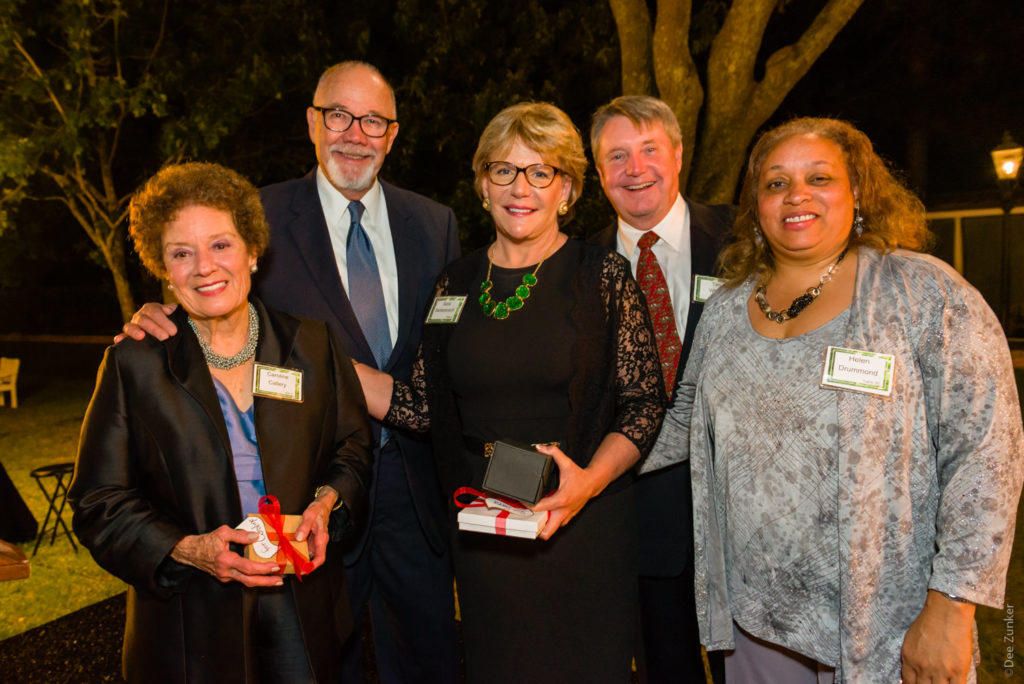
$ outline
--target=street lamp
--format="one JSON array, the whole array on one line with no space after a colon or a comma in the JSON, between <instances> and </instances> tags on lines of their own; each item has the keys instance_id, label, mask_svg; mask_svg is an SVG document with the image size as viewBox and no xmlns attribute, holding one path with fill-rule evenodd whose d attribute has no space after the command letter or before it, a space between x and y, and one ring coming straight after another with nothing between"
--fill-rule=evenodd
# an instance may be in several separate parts
<instances>
[{"instance_id":1,"label":"street lamp","mask_svg":"<svg viewBox=\"0 0 1024 684\"><path fill-rule=\"evenodd\" d=\"M1009 255L1009 237L1010 217L1014 204L1014 195L1018 175L1024 155L1024 149L1012 139L1008 131L1003 134L1002 142L990 152L1000 187L1003 213L1002 233L1001 278L1001 322L1007 337L1011 335L1009 316L1010 282Z\"/></svg>"}]
</instances>

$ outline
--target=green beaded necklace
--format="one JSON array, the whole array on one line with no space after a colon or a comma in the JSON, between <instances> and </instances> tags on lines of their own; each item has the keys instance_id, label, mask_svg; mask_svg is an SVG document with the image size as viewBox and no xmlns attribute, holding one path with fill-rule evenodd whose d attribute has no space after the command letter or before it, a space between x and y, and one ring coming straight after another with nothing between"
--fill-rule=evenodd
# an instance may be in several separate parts
<instances>
[{"instance_id":1,"label":"green beaded necklace","mask_svg":"<svg viewBox=\"0 0 1024 684\"><path fill-rule=\"evenodd\" d=\"M485 316L500 320L507 319L512 311L523 308L525 301L530 295L531 288L537 284L538 280L536 276L539 269L551 252L550 252L537 264L532 273L527 273L523 275L521 284L515 289L514 293L502 302L494 302L490 292L492 288L491 273L493 261L488 252L488 269L486 277L480 286L481 293L478 300Z\"/></svg>"}]
</instances>

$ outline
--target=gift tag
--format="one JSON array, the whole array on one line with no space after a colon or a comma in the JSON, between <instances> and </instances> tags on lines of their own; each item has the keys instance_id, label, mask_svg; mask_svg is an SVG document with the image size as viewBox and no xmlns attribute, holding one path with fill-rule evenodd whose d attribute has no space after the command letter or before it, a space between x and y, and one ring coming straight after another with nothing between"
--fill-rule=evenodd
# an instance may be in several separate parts
<instances>
[{"instance_id":1,"label":"gift tag","mask_svg":"<svg viewBox=\"0 0 1024 684\"><path fill-rule=\"evenodd\" d=\"M266 364L256 363L253 378L253 395L263 397L301 403L302 399L302 385L303 371L279 367Z\"/></svg>"},{"instance_id":2,"label":"gift tag","mask_svg":"<svg viewBox=\"0 0 1024 684\"><path fill-rule=\"evenodd\" d=\"M484 498L486 508L494 510L502 510L508 512L510 516L521 518L528 518L534 513L531 509L511 504L505 501L490 497Z\"/></svg>"},{"instance_id":3,"label":"gift tag","mask_svg":"<svg viewBox=\"0 0 1024 684\"><path fill-rule=\"evenodd\" d=\"M259 558L264 559L275 559L278 549L278 545L270 541L268 537L264 521L258 516L249 516L236 527L237 529L258 534L259 538L251 544L252 549Z\"/></svg>"},{"instance_id":4,"label":"gift tag","mask_svg":"<svg viewBox=\"0 0 1024 684\"><path fill-rule=\"evenodd\" d=\"M450 324L457 323L460 317L466 301L467 297L464 295L460 296L439 296L435 298L427 315L426 319L426 323L441 324Z\"/></svg>"},{"instance_id":5,"label":"gift tag","mask_svg":"<svg viewBox=\"0 0 1024 684\"><path fill-rule=\"evenodd\" d=\"M720 287L724 284L724 279L703 275L695 275L692 291L693 293L692 301L696 303L703 303Z\"/></svg>"},{"instance_id":6,"label":"gift tag","mask_svg":"<svg viewBox=\"0 0 1024 684\"><path fill-rule=\"evenodd\" d=\"M894 380L895 360L893 355L874 352L829 346L826 351L826 356L821 386L825 387L857 391L887 397L891 396Z\"/></svg>"}]
</instances>

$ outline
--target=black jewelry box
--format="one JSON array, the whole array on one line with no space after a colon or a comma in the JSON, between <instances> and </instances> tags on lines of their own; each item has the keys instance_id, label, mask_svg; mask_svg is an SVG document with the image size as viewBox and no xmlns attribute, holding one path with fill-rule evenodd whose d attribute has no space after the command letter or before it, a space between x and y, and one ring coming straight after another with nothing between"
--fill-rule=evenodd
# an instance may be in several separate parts
<instances>
[{"instance_id":1,"label":"black jewelry box","mask_svg":"<svg viewBox=\"0 0 1024 684\"><path fill-rule=\"evenodd\" d=\"M495 442L482 485L485 490L531 505L535 504L556 485L557 470L553 458L537 451L533 446L524 443L507 440Z\"/></svg>"}]
</instances>

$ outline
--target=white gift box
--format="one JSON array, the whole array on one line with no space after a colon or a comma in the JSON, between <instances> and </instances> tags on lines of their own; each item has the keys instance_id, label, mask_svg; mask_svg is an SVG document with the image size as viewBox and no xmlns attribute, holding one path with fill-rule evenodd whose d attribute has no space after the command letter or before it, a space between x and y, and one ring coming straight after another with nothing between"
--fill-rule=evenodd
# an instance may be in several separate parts
<instances>
[{"instance_id":1,"label":"white gift box","mask_svg":"<svg viewBox=\"0 0 1024 684\"><path fill-rule=\"evenodd\" d=\"M528 509L516 509L498 504L492 508L487 505L497 503L490 499L485 500L479 498L469 507L463 508L458 515L458 522L460 530L515 537L535 539L543 529L548 519L548 511L534 512Z\"/></svg>"}]
</instances>

